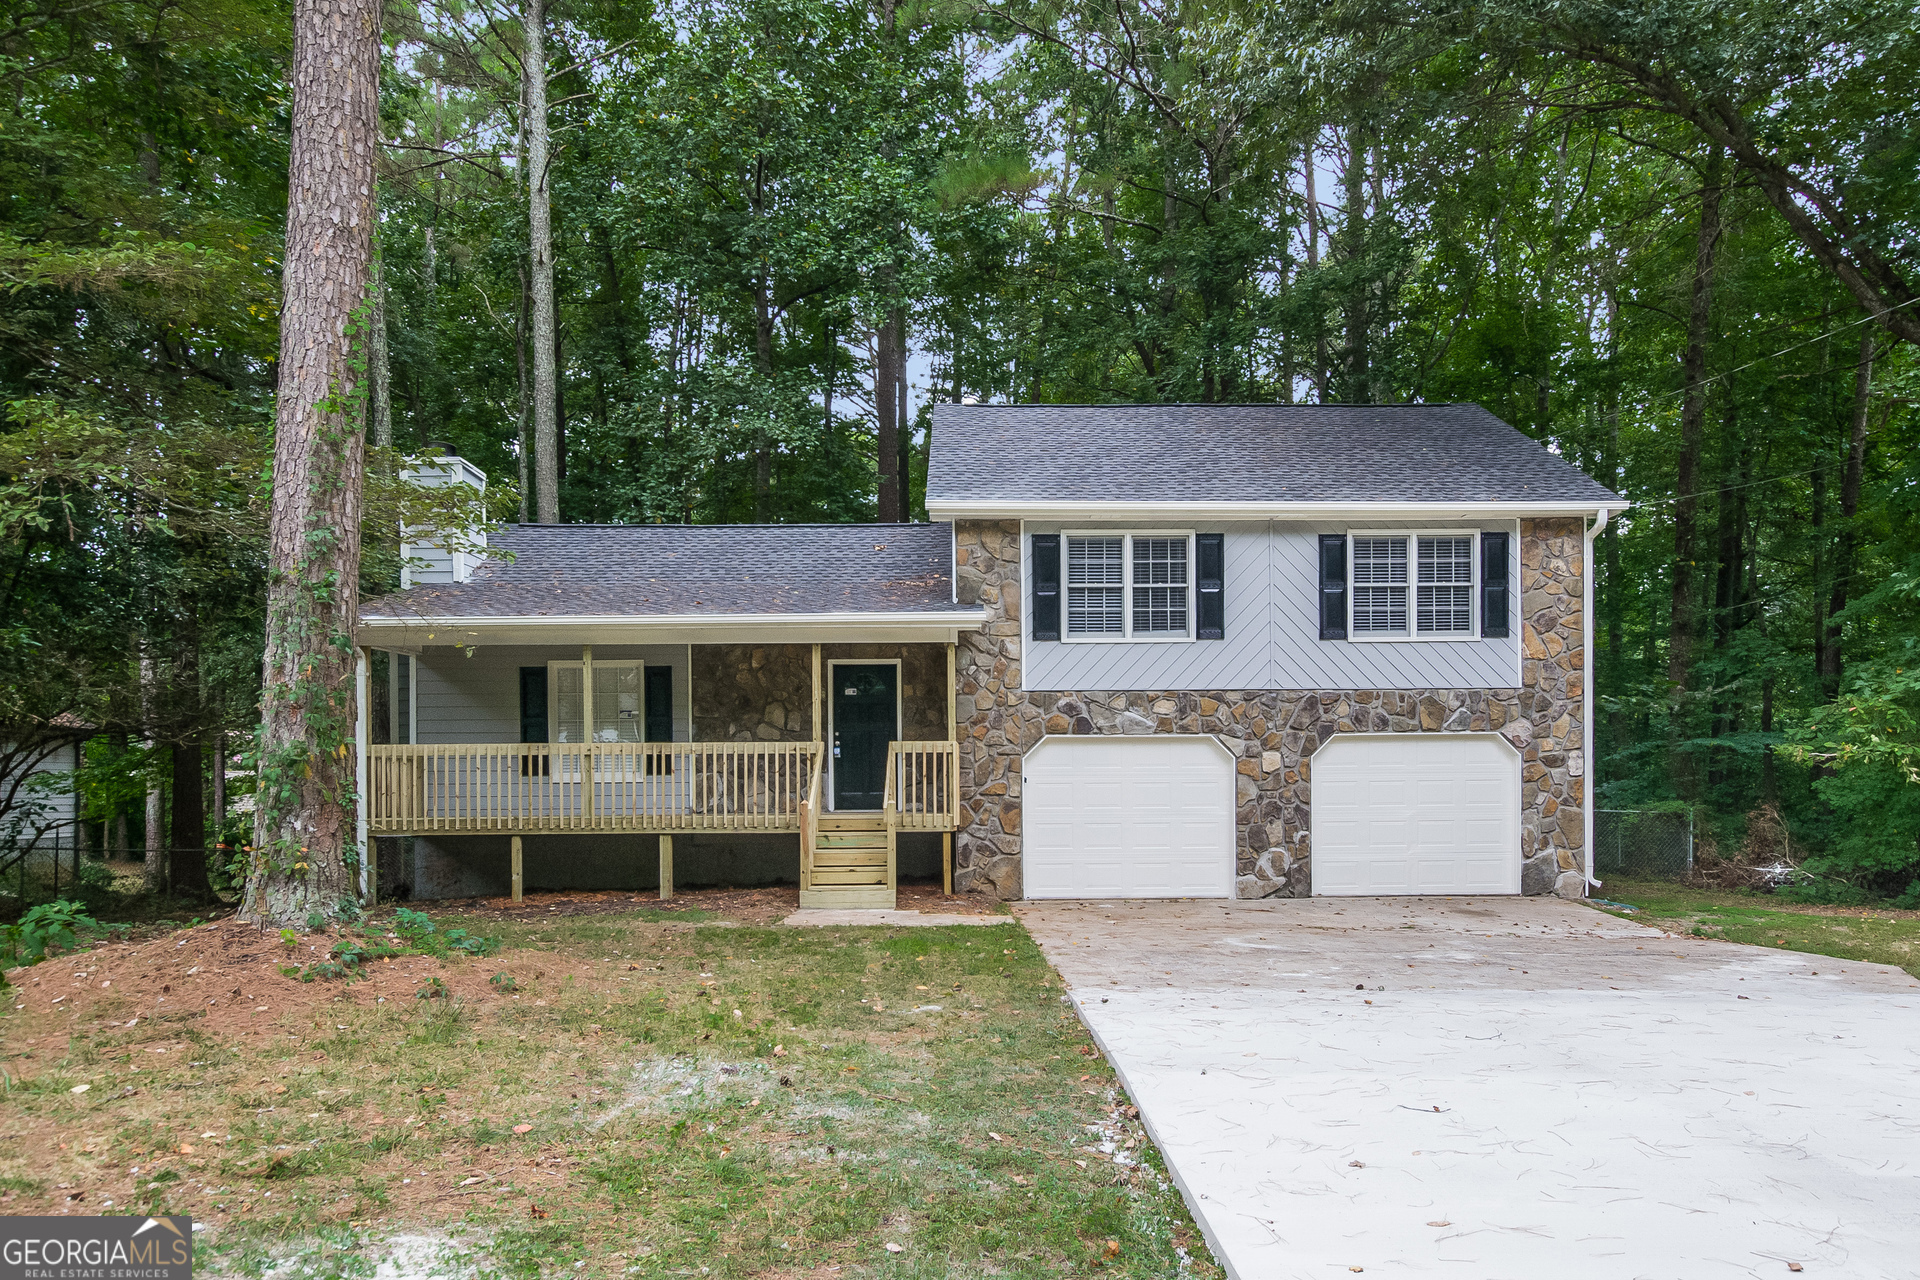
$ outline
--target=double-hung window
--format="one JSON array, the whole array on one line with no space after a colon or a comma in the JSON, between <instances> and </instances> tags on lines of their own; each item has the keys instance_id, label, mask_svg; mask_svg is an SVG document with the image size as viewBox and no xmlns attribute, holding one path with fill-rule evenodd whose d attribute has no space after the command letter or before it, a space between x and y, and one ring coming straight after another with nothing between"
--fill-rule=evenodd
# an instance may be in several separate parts
<instances>
[{"instance_id":1,"label":"double-hung window","mask_svg":"<svg viewBox=\"0 0 1920 1280\"><path fill-rule=\"evenodd\" d=\"M1193 538L1189 533L1065 535L1066 639L1186 639L1192 637L1192 604Z\"/></svg>"},{"instance_id":2,"label":"double-hung window","mask_svg":"<svg viewBox=\"0 0 1920 1280\"><path fill-rule=\"evenodd\" d=\"M1352 534L1350 541L1351 634L1357 638L1472 638L1476 633L1474 601L1476 582L1475 534Z\"/></svg>"}]
</instances>

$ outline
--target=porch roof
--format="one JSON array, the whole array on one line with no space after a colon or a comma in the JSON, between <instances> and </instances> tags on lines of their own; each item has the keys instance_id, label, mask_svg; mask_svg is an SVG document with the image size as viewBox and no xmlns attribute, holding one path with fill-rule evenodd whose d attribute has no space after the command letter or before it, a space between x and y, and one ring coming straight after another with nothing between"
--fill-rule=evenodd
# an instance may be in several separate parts
<instances>
[{"instance_id":1,"label":"porch roof","mask_svg":"<svg viewBox=\"0 0 1920 1280\"><path fill-rule=\"evenodd\" d=\"M363 603L358 639L379 647L411 648L424 644L811 639L935 640L978 627L986 620L982 609L953 602L951 525L907 525L510 525L490 533L489 544L508 555L488 558L464 583L425 584Z\"/></svg>"}]
</instances>

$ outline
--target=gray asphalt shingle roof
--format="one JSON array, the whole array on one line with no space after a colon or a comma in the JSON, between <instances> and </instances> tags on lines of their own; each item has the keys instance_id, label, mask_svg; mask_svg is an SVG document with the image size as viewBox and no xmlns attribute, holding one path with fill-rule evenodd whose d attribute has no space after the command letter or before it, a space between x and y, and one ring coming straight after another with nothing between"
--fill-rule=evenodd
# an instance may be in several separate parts
<instances>
[{"instance_id":1,"label":"gray asphalt shingle roof","mask_svg":"<svg viewBox=\"0 0 1920 1280\"><path fill-rule=\"evenodd\" d=\"M927 502L1405 502L1491 501L1624 504L1619 498L1572 465L1475 404L1399 405L959 405L935 404Z\"/></svg>"},{"instance_id":2,"label":"gray asphalt shingle roof","mask_svg":"<svg viewBox=\"0 0 1920 1280\"><path fill-rule=\"evenodd\" d=\"M457 617L793 614L954 611L972 615L979 610L952 603L950 525L944 523L908 525L511 525L490 532L489 544L514 553L514 560L488 559L465 584L424 585L365 602L362 617Z\"/></svg>"}]
</instances>

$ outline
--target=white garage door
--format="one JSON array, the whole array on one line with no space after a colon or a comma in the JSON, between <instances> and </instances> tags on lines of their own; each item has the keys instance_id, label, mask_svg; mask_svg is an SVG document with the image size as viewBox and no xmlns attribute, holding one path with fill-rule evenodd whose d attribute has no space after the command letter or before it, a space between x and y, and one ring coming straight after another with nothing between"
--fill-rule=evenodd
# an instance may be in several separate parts
<instances>
[{"instance_id":1,"label":"white garage door","mask_svg":"<svg viewBox=\"0 0 1920 1280\"><path fill-rule=\"evenodd\" d=\"M1389 734L1336 735L1314 754L1311 761L1312 882L1314 895L1509 894L1520 892L1519 759L1511 747L1493 736Z\"/></svg>"},{"instance_id":2,"label":"white garage door","mask_svg":"<svg viewBox=\"0 0 1920 1280\"><path fill-rule=\"evenodd\" d=\"M1028 898L1230 897L1234 865L1234 765L1224 748L1210 737L1143 736L1107 738L1045 738L1024 761L1024 892Z\"/></svg>"}]
</instances>

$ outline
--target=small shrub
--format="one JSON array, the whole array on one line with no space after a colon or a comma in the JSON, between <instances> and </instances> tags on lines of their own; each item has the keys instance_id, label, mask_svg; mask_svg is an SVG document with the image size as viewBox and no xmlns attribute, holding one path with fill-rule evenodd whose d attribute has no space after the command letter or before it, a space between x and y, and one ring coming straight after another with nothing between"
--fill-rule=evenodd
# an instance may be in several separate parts
<instances>
[{"instance_id":1,"label":"small shrub","mask_svg":"<svg viewBox=\"0 0 1920 1280\"><path fill-rule=\"evenodd\" d=\"M439 976L428 977L427 983L415 992L415 998L422 1000L445 999L451 994Z\"/></svg>"},{"instance_id":2,"label":"small shrub","mask_svg":"<svg viewBox=\"0 0 1920 1280\"><path fill-rule=\"evenodd\" d=\"M503 971L492 976L489 981L492 986L503 992L512 992L518 989L517 979L511 974Z\"/></svg>"},{"instance_id":3,"label":"small shrub","mask_svg":"<svg viewBox=\"0 0 1920 1280\"><path fill-rule=\"evenodd\" d=\"M33 907L17 922L0 931L0 956L6 957L6 967L37 964L48 958L48 953L74 949L82 935L103 931L107 928L87 914L83 904L63 899Z\"/></svg>"},{"instance_id":4,"label":"small shrub","mask_svg":"<svg viewBox=\"0 0 1920 1280\"><path fill-rule=\"evenodd\" d=\"M327 918L324 913L316 911L309 913L306 919L306 925L310 931L316 931L324 929L327 923Z\"/></svg>"}]
</instances>

